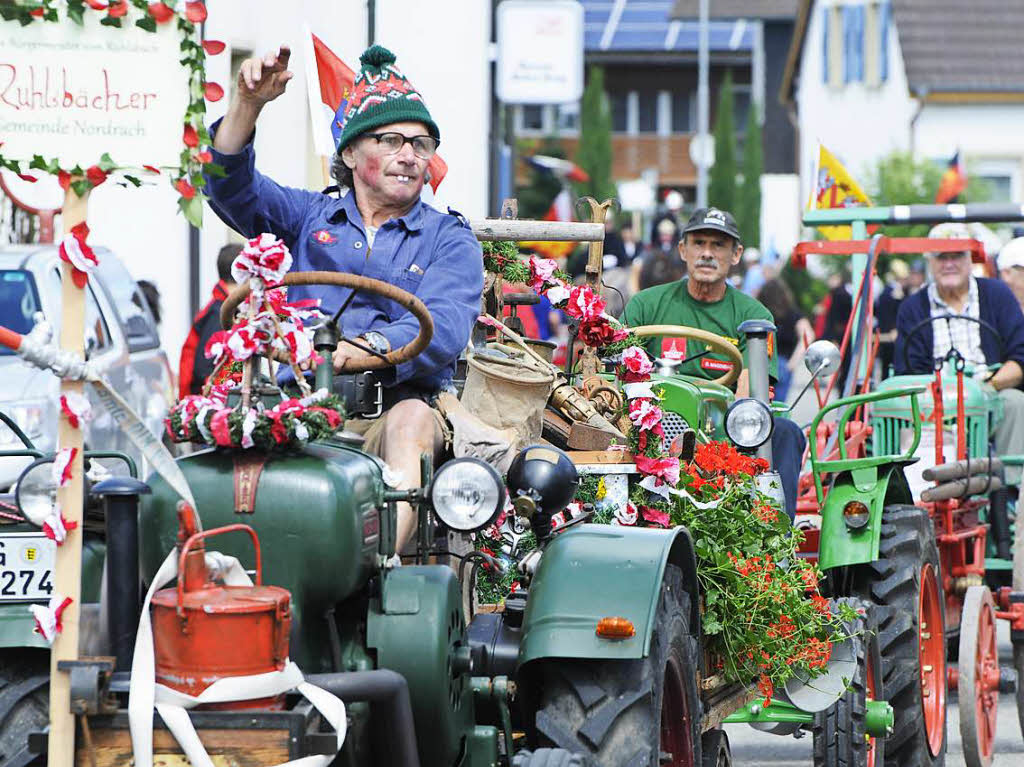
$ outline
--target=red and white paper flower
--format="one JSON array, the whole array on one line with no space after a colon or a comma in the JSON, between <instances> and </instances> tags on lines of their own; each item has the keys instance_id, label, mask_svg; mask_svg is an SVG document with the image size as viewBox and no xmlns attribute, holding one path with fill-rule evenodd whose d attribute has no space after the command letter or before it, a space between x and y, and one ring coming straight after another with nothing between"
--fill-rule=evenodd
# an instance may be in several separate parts
<instances>
[{"instance_id":1,"label":"red and white paper flower","mask_svg":"<svg viewBox=\"0 0 1024 767\"><path fill-rule=\"evenodd\" d=\"M62 448L56 452L52 469L52 475L55 483L60 487L64 487L70 482L72 475L72 465L79 448Z\"/></svg>"},{"instance_id":2,"label":"red and white paper flower","mask_svg":"<svg viewBox=\"0 0 1024 767\"><path fill-rule=\"evenodd\" d=\"M566 313L583 321L593 321L602 315L607 303L587 285L572 287L565 309Z\"/></svg>"},{"instance_id":3,"label":"red and white paper flower","mask_svg":"<svg viewBox=\"0 0 1024 767\"><path fill-rule=\"evenodd\" d=\"M634 460L637 469L642 475L655 477L657 484L666 484L673 487L678 484L680 475L680 464L678 458L651 458L641 455L637 455Z\"/></svg>"},{"instance_id":4,"label":"red and white paper flower","mask_svg":"<svg viewBox=\"0 0 1024 767\"><path fill-rule=\"evenodd\" d=\"M63 544L66 539L68 532L77 528L79 523L73 521L67 520L60 511L59 507L55 507L43 522L42 529L45 535L52 540L59 546Z\"/></svg>"},{"instance_id":5,"label":"red and white paper flower","mask_svg":"<svg viewBox=\"0 0 1024 767\"><path fill-rule=\"evenodd\" d=\"M539 258L533 255L529 262L531 280L530 284L533 290L540 292L549 287L561 282L553 277L557 269L557 263L552 259Z\"/></svg>"},{"instance_id":6,"label":"red and white paper flower","mask_svg":"<svg viewBox=\"0 0 1024 767\"><path fill-rule=\"evenodd\" d=\"M91 406L87 398L79 392L68 392L60 396L60 406L61 410L67 418L70 425L74 428L78 429L92 418Z\"/></svg>"},{"instance_id":7,"label":"red and white paper flower","mask_svg":"<svg viewBox=\"0 0 1024 767\"><path fill-rule=\"evenodd\" d=\"M622 362L624 369L623 381L627 383L632 383L641 382L647 380L653 369L653 364L643 349L637 346L632 346L623 351L622 356Z\"/></svg>"},{"instance_id":8,"label":"red and white paper flower","mask_svg":"<svg viewBox=\"0 0 1024 767\"><path fill-rule=\"evenodd\" d=\"M93 249L85 242L89 233L89 228L84 221L73 227L60 243L59 254L62 260L69 263L73 267L72 276L75 285L80 288L84 288L88 279L88 273L99 264Z\"/></svg>"},{"instance_id":9,"label":"red and white paper flower","mask_svg":"<svg viewBox=\"0 0 1024 767\"><path fill-rule=\"evenodd\" d=\"M262 279L268 286L278 284L292 266L292 257L289 250L280 239L269 233L263 233L257 237L249 240L232 264L232 276L236 282L243 283L254 277Z\"/></svg>"},{"instance_id":10,"label":"red and white paper flower","mask_svg":"<svg viewBox=\"0 0 1024 767\"><path fill-rule=\"evenodd\" d=\"M69 597L63 598L55 594L49 601L47 605L41 605L33 604L29 606L35 620L36 626L35 631L43 636L48 643L52 644L56 637L62 630L62 612L74 601Z\"/></svg>"},{"instance_id":11,"label":"red and white paper flower","mask_svg":"<svg viewBox=\"0 0 1024 767\"><path fill-rule=\"evenodd\" d=\"M629 402L629 418L632 423L642 431L648 431L654 429L659 426L663 418L663 411L649 399L635 399Z\"/></svg>"},{"instance_id":12,"label":"red and white paper flower","mask_svg":"<svg viewBox=\"0 0 1024 767\"><path fill-rule=\"evenodd\" d=\"M617 507L614 513L613 525L628 526L632 526L636 525L638 518L638 512L636 506L631 502L627 502L625 508Z\"/></svg>"}]
</instances>

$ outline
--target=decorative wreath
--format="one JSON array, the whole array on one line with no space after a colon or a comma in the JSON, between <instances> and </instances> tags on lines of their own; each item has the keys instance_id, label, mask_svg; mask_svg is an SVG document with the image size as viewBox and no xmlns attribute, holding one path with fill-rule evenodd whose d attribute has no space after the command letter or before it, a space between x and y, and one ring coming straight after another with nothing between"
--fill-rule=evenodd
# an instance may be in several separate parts
<instances>
[{"instance_id":1,"label":"decorative wreath","mask_svg":"<svg viewBox=\"0 0 1024 767\"><path fill-rule=\"evenodd\" d=\"M205 2L198 0L179 3L175 1L149 3L144 0L65 0L66 16L81 26L85 14L92 12L103 14L100 24L121 29L126 21L148 32L156 32L157 26L174 21L181 36L181 64L189 70L189 103L184 114L180 165L170 182L179 195L178 205L188 221L197 227L201 224L204 180L203 173L222 176L226 173L221 166L212 162L212 153L199 150L200 144L210 144L210 137L204 125L205 101L216 102L224 96L223 86L205 80L205 56L220 54L225 48L225 43L214 40L197 41L196 26L208 18ZM36 182L37 178L25 170L38 170L55 175L64 191L71 187L80 198L89 190L101 184L113 173L138 188L142 182L135 172L159 176L161 169L151 165L140 167L121 166L107 153L103 153L96 164L86 168L61 168L58 160L35 155L24 170L20 161L3 157L0 145L0 167L9 169L27 182ZM0 19L19 22L23 26L37 22L59 22L58 3L54 0L16 0L0 5Z\"/></svg>"},{"instance_id":2,"label":"decorative wreath","mask_svg":"<svg viewBox=\"0 0 1024 767\"><path fill-rule=\"evenodd\" d=\"M214 361L214 371L201 394L185 396L171 410L165 420L166 433L174 442L189 442L224 447L272 449L285 449L328 436L339 428L345 419L341 400L322 389L312 393L298 365L306 361L324 362L313 350L310 328L306 324L318 303L314 301L287 302L286 288L278 284L291 266L292 257L285 244L271 234L263 234L248 241L231 266L235 282L249 282L251 289L240 316L230 330L214 333L204 350L206 357ZM283 400L271 407L251 397L252 370L255 356L276 353L287 357L303 396ZM228 396L236 387L241 389L239 405L228 407Z\"/></svg>"}]
</instances>

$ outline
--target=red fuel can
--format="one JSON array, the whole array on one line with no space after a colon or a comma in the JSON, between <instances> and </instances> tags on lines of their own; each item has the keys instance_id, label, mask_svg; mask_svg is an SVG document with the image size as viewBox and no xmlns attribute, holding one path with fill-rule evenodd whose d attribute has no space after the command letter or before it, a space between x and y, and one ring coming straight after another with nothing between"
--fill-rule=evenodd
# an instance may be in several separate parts
<instances>
[{"instance_id":1,"label":"red fuel can","mask_svg":"<svg viewBox=\"0 0 1024 767\"><path fill-rule=\"evenodd\" d=\"M254 530L248 525L236 524L198 533L190 508L179 513L181 524L179 531L179 574L176 587L159 590L152 598L152 617L155 657L155 676L158 683L192 696L198 695L217 680L228 677L255 675L283 669L289 655L290 593L283 588L263 585L259 542ZM204 539L233 531L245 531L252 539L255 551L255 586L225 586L212 583L205 561ZM206 709L284 708L284 695L252 700L205 705Z\"/></svg>"}]
</instances>

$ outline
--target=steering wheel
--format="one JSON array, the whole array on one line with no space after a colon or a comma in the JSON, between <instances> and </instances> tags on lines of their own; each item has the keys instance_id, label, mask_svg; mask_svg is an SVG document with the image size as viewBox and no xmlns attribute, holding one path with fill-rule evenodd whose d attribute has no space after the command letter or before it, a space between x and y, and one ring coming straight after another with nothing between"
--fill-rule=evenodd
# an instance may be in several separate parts
<instances>
[{"instance_id":1,"label":"steering wheel","mask_svg":"<svg viewBox=\"0 0 1024 767\"><path fill-rule=\"evenodd\" d=\"M633 327L629 329L639 338L660 337L685 338L703 342L711 346L712 350L724 354L732 364L732 369L715 379L711 379L712 383L730 387L735 383L743 369L743 357L738 348L726 338L717 334L694 327L664 324Z\"/></svg>"},{"instance_id":2,"label":"steering wheel","mask_svg":"<svg viewBox=\"0 0 1024 767\"><path fill-rule=\"evenodd\" d=\"M395 301L407 309L418 320L419 332L413 340L401 347L356 363L349 359L336 373L352 373L383 369L411 360L428 346L432 337L434 326L429 310L419 298L408 292L383 281L358 275L324 271L294 272L286 274L280 284L285 286L300 285L327 285L367 291ZM232 328L235 312L239 305L250 293L249 282L237 286L224 300L220 313L221 326L226 330ZM288 362L286 357L280 361ZM342 340L349 340L342 336Z\"/></svg>"},{"instance_id":3,"label":"steering wheel","mask_svg":"<svg viewBox=\"0 0 1024 767\"><path fill-rule=\"evenodd\" d=\"M988 331L996 340L998 345L1000 358L1005 357L1005 345L997 330L990 324L977 318L964 314L947 314L936 317L928 317L915 324L907 333L903 344L901 360L904 369L910 369L909 358L910 340L923 332L923 328L933 322L945 321L949 332L951 349L941 361L937 358L934 359L936 365L940 366L954 351L962 363L965 359L953 344L953 340L950 323L955 320L962 320L975 323L982 329Z\"/></svg>"}]
</instances>

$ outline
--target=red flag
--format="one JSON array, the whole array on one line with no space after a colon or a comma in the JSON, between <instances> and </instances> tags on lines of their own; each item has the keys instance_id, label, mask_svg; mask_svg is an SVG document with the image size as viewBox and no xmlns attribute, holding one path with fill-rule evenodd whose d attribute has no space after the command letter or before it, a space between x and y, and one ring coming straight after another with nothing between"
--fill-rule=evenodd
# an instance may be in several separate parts
<instances>
[{"instance_id":1,"label":"red flag","mask_svg":"<svg viewBox=\"0 0 1024 767\"><path fill-rule=\"evenodd\" d=\"M343 127L344 108L354 87L355 73L315 35L311 33L322 102L336 113L331 128L336 143ZM448 171L448 166L438 153L428 163L429 184L435 193Z\"/></svg>"},{"instance_id":2,"label":"red flag","mask_svg":"<svg viewBox=\"0 0 1024 767\"><path fill-rule=\"evenodd\" d=\"M947 169L942 176L935 200L937 204L955 203L966 188L967 182L966 172L960 160L960 153L958 149L950 161Z\"/></svg>"}]
</instances>

